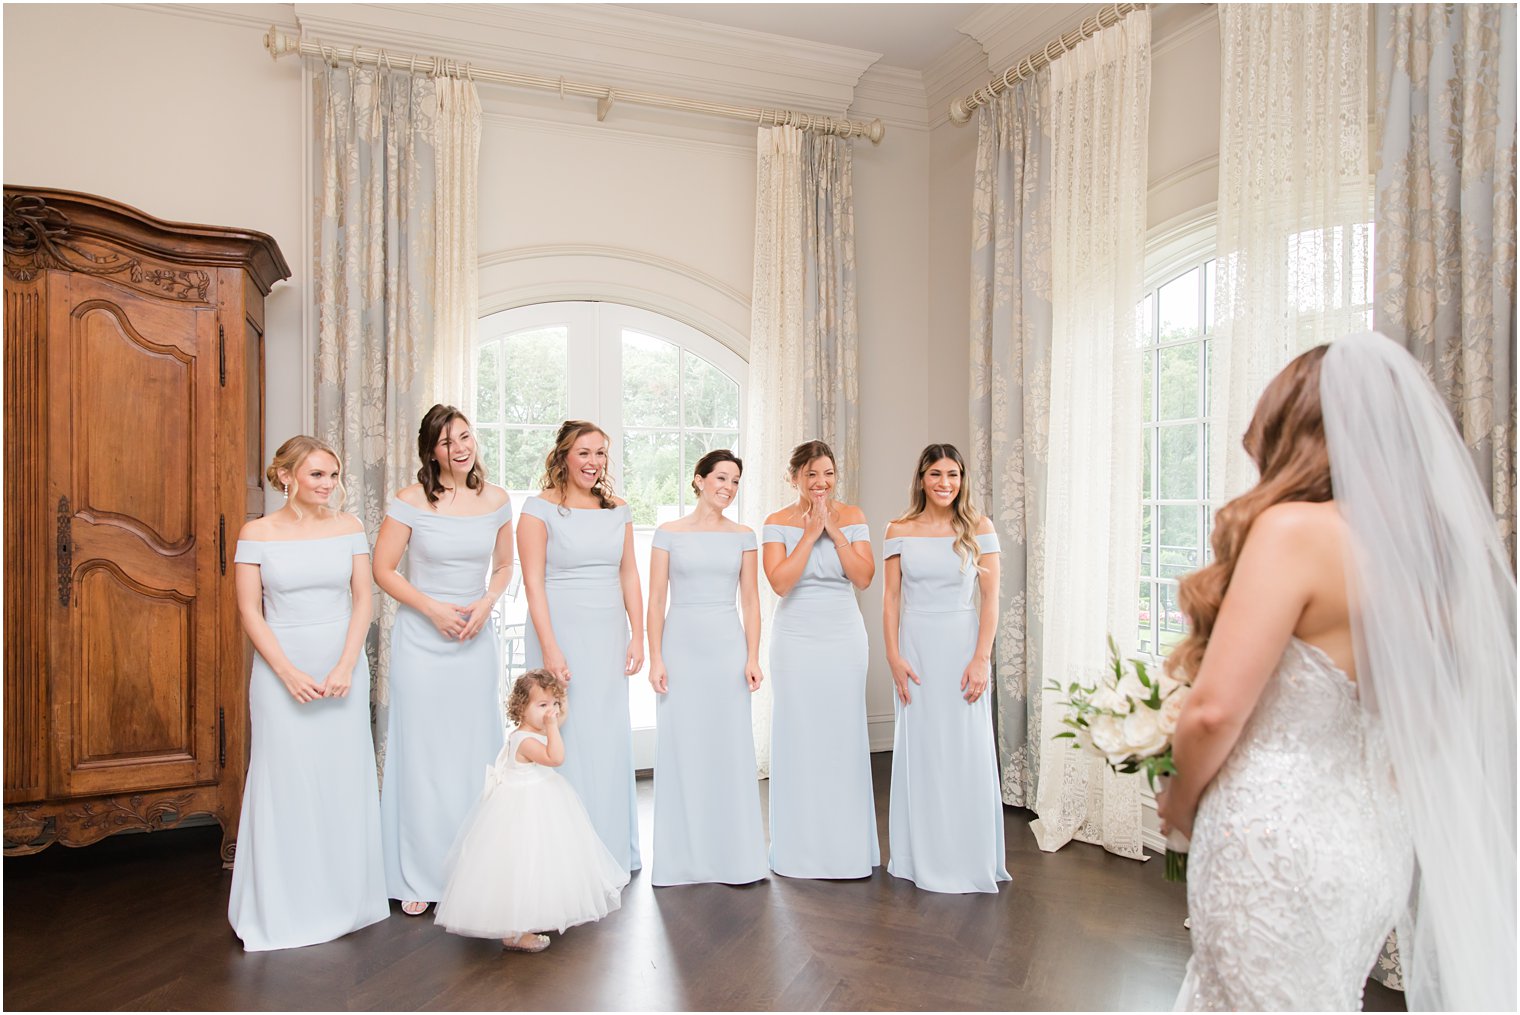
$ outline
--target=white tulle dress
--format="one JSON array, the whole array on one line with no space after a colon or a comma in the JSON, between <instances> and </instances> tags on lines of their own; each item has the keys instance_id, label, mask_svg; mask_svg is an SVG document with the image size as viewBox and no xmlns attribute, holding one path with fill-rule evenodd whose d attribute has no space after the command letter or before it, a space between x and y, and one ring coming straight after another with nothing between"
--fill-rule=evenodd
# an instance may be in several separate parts
<instances>
[{"instance_id":1,"label":"white tulle dress","mask_svg":"<svg viewBox=\"0 0 1520 1015\"><path fill-rule=\"evenodd\" d=\"M600 919L621 907L621 893L630 877L599 838L581 801L569 782L553 769L517 759L518 748L527 736L546 742L545 736L520 729L511 734L493 766L486 768L484 788L466 818L445 863L447 882L436 911L436 923L451 933L475 937L504 938L527 932L563 931L569 927Z\"/></svg>"}]
</instances>

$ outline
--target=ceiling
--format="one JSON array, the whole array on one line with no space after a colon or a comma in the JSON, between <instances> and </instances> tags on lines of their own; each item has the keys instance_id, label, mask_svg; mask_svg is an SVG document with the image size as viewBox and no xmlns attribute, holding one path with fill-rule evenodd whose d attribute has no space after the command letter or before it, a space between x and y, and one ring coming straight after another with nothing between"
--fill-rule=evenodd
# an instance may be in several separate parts
<instances>
[{"instance_id":1,"label":"ceiling","mask_svg":"<svg viewBox=\"0 0 1520 1015\"><path fill-rule=\"evenodd\" d=\"M725 26L879 53L882 64L922 71L963 37L956 27L987 4L962 3L624 3L617 6Z\"/></svg>"}]
</instances>

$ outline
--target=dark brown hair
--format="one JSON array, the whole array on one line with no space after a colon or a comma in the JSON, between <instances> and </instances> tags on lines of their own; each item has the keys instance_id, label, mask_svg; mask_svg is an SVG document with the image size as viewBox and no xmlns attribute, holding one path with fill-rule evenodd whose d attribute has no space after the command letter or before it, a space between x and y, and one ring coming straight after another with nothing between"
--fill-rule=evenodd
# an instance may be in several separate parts
<instances>
[{"instance_id":1,"label":"dark brown hair","mask_svg":"<svg viewBox=\"0 0 1520 1015\"><path fill-rule=\"evenodd\" d=\"M726 449L714 449L703 455L696 464L691 485L694 493L699 492L696 483L696 478L704 478L712 473L717 465L726 462L734 463L742 476L743 470L743 461L730 450Z\"/></svg>"},{"instance_id":2,"label":"dark brown hair","mask_svg":"<svg viewBox=\"0 0 1520 1015\"><path fill-rule=\"evenodd\" d=\"M1189 621L1189 633L1171 652L1166 662L1166 671L1190 680L1197 673L1236 563L1254 521L1265 509L1284 502L1325 502L1334 498L1320 399L1320 369L1328 346L1321 345L1295 358L1269 383L1260 398L1242 443L1259 468L1260 479L1252 489L1225 504L1216 514L1211 543L1215 560L1180 581L1179 602Z\"/></svg>"},{"instance_id":3,"label":"dark brown hair","mask_svg":"<svg viewBox=\"0 0 1520 1015\"><path fill-rule=\"evenodd\" d=\"M517 678L509 694L506 709L508 719L516 726L520 726L524 711L529 702L532 688L536 686L546 692L559 703L563 715L567 710L567 696L564 686L546 669L534 669L526 672Z\"/></svg>"},{"instance_id":4,"label":"dark brown hair","mask_svg":"<svg viewBox=\"0 0 1520 1015\"><path fill-rule=\"evenodd\" d=\"M421 462L417 477L430 507L435 504L444 488L441 482L441 467L434 455L434 451L445 430L456 420L462 420L469 428L470 422L458 408L440 403L432 406L424 416L418 430L418 451ZM467 489L480 490L486 485L486 478L479 454L478 442L476 456L466 477Z\"/></svg>"},{"instance_id":5,"label":"dark brown hair","mask_svg":"<svg viewBox=\"0 0 1520 1015\"><path fill-rule=\"evenodd\" d=\"M794 481L799 471L815 460L826 457L835 465L837 475L838 463L830 446L825 441L814 439L798 445L794 448L789 458L787 474L788 481Z\"/></svg>"},{"instance_id":6,"label":"dark brown hair","mask_svg":"<svg viewBox=\"0 0 1520 1015\"><path fill-rule=\"evenodd\" d=\"M594 433L607 439L607 433L594 423L583 420L565 420L557 432L554 444L545 459L544 471L540 479L541 490L554 490L558 492L563 507L569 484L568 456L575 442L584 435ZM601 508L610 509L616 507L613 485L608 471L605 467L591 491L596 495Z\"/></svg>"}]
</instances>

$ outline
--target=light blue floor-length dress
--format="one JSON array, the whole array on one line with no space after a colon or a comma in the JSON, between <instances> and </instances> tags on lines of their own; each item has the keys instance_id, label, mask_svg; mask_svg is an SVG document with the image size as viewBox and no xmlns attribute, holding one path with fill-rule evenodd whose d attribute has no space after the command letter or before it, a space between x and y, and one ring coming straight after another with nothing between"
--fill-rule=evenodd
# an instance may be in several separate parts
<instances>
[{"instance_id":1,"label":"light blue floor-length dress","mask_svg":"<svg viewBox=\"0 0 1520 1015\"><path fill-rule=\"evenodd\" d=\"M255 654L250 681L251 751L243 796L228 914L230 923L248 952L289 948L329 941L386 918L390 912L386 894L380 832L378 789L369 715L369 669L362 651L347 696L297 703L263 657ZM264 615L287 659L314 681L323 683L342 655L352 613L351 586L354 556L371 552L363 532L314 539L237 542L235 562L260 566Z\"/></svg>"},{"instance_id":2,"label":"light blue floor-length dress","mask_svg":"<svg viewBox=\"0 0 1520 1015\"><path fill-rule=\"evenodd\" d=\"M578 792L602 841L626 871L640 868L626 657L630 636L618 573L631 514L626 504L610 509L567 509L535 496L524 501L522 513L542 520L547 530L545 590L553 630L570 672L567 718L561 729L567 755L559 771ZM542 645L530 619L526 634L526 657L530 669L543 666Z\"/></svg>"},{"instance_id":3,"label":"light blue floor-length dress","mask_svg":"<svg viewBox=\"0 0 1520 1015\"><path fill-rule=\"evenodd\" d=\"M953 536L939 537L894 537L886 540L885 557L899 555L901 576L899 650L922 683L909 685L911 703L905 706L894 695L896 717L889 816L890 873L929 891L948 893L997 892L999 882L1011 880L1005 866L1003 813L992 721L990 688L974 704L965 702L960 683L976 647L979 619L974 597L979 572L955 553ZM976 535L982 554L1000 552L995 533Z\"/></svg>"},{"instance_id":4,"label":"light blue floor-length dress","mask_svg":"<svg viewBox=\"0 0 1520 1015\"><path fill-rule=\"evenodd\" d=\"M381 800L387 888L390 898L431 902L441 899L445 883L445 861L464 818L477 798L482 770L493 763L504 744L504 723L498 683L500 667L495 624L489 619L474 638L464 641L446 638L423 613L398 604L391 640L389 712ZM453 516L417 508L393 497L386 514L411 529L406 552L406 577L414 587L434 600L464 606L484 596L498 531L512 519L510 503L483 515Z\"/></svg>"},{"instance_id":5,"label":"light blue floor-length dress","mask_svg":"<svg viewBox=\"0 0 1520 1015\"><path fill-rule=\"evenodd\" d=\"M776 608L773 621L770 676L773 690L772 747L770 786L770 867L780 875L803 878L844 879L869 877L880 858L870 767L865 692L869 645L853 587L845 575L835 546L822 538L813 547L802 576ZM783 543L789 554L803 537L802 527L766 524L763 541ZM843 525L842 532L851 543L870 540L866 524Z\"/></svg>"},{"instance_id":6,"label":"light blue floor-length dress","mask_svg":"<svg viewBox=\"0 0 1520 1015\"><path fill-rule=\"evenodd\" d=\"M669 690L657 698L657 754L655 771L653 884L657 886L703 883L745 884L765 878L769 872L761 815L751 719L750 692L744 673L748 653L745 632L735 605L744 553L758 551L754 532L670 531L661 528L654 533L653 549L669 554L669 602L661 643Z\"/></svg>"}]
</instances>

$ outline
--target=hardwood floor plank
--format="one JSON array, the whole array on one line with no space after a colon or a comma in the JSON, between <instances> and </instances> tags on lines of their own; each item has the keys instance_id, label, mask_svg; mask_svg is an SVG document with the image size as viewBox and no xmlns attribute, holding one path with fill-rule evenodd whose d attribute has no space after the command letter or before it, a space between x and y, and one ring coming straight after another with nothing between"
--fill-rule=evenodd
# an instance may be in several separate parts
<instances>
[{"instance_id":1,"label":"hardwood floor plank","mask_svg":"<svg viewBox=\"0 0 1520 1015\"><path fill-rule=\"evenodd\" d=\"M505 953L496 942L445 935L429 916L409 919L393 904L391 918L329 944L280 952L244 953L225 920L231 873L219 869L219 830L205 827L112 838L79 851L62 848L4 860L4 1004L6 1008L336 1010L890 1010L1167 1009L1172 1004L1189 951L1183 886L1165 883L1159 859L1139 864L1078 843L1050 855L1039 851L1029 830L1030 812L1008 809L1004 814L1011 882L996 895L950 896L924 892L880 869L868 880L823 882L779 878L749 886L692 885L653 889L645 872L633 876L621 910L598 923L569 930L540 955ZM873 770L884 853L890 754L877 754ZM637 784L646 857L651 854L652 786L645 778ZM1403 996L1370 983L1368 1009L1401 1010Z\"/></svg>"}]
</instances>

